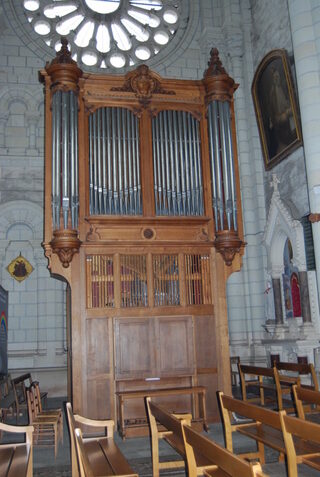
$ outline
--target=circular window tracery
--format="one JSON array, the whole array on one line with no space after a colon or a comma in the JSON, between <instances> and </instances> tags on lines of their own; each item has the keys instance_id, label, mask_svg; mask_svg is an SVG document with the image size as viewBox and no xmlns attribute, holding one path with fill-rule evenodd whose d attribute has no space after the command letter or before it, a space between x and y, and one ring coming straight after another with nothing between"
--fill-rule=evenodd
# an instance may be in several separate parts
<instances>
[{"instance_id":1,"label":"circular window tracery","mask_svg":"<svg viewBox=\"0 0 320 477\"><path fill-rule=\"evenodd\" d=\"M35 32L43 38L48 46L54 47L58 51L61 47L60 36L67 36L73 59L89 67L108 68L122 68L138 64L155 56L173 39L179 27L181 12L181 0L37 0L23 0L23 6L29 23Z\"/></svg>"}]
</instances>

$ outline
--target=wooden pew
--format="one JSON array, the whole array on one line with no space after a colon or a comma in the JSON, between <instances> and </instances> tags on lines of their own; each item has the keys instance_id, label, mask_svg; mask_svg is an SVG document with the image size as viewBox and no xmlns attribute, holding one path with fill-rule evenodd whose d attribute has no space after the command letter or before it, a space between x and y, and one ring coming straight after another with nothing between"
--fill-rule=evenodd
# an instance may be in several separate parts
<instances>
[{"instance_id":1,"label":"wooden pew","mask_svg":"<svg viewBox=\"0 0 320 477\"><path fill-rule=\"evenodd\" d=\"M253 402L263 406L269 404L278 409L282 409L283 405L280 381L279 378L279 373L275 367L272 368L247 365L240 363L238 364L240 383L243 401ZM256 391L256 395L252 396L248 396L248 388L250 388L254 391ZM266 390L270 395L266 397Z\"/></svg>"},{"instance_id":2,"label":"wooden pew","mask_svg":"<svg viewBox=\"0 0 320 477\"><path fill-rule=\"evenodd\" d=\"M191 424L191 414L172 414L162 407L152 402L150 397L145 398L149 422L151 439L152 462L153 470L153 477L159 477L160 471L162 469L168 469L185 467L186 455L184 439L184 435L182 429L182 424ZM163 439L181 456L183 460L174 460L163 462L159 462L159 443L160 439ZM196 454L195 456L196 462L197 474L202 476L204 469L214 468L209 460ZM158 423L161 427L161 430L158 426Z\"/></svg>"},{"instance_id":3,"label":"wooden pew","mask_svg":"<svg viewBox=\"0 0 320 477\"><path fill-rule=\"evenodd\" d=\"M272 448L279 452L280 456L279 460L284 460L285 448L282 434L279 414L275 411L240 400L226 395L222 392L218 392L218 398L224 431L226 449L233 453L233 444L232 433L238 432L251 438L256 442L258 447L257 451L241 454L241 457L251 459L258 458L261 463L265 464L264 444ZM242 418L240 422L232 418L235 414L246 419L245 423Z\"/></svg>"},{"instance_id":4,"label":"wooden pew","mask_svg":"<svg viewBox=\"0 0 320 477\"><path fill-rule=\"evenodd\" d=\"M25 442L13 443L6 443L0 444L0 476L17 477L32 477L33 473L33 463L32 440L33 426L14 426L2 423L0 423L0 430L2 434L4 432L20 434L25 434Z\"/></svg>"},{"instance_id":5,"label":"wooden pew","mask_svg":"<svg viewBox=\"0 0 320 477\"><path fill-rule=\"evenodd\" d=\"M205 475L212 477L224 476L225 477L262 477L267 475L262 472L261 465L258 463L252 464L240 458L236 455L211 440L200 434L187 425L183 424L183 429L185 440L185 445L189 477L196 477L198 474L195 458L195 454L201 455L217 467L211 470L205 470Z\"/></svg>"},{"instance_id":6,"label":"wooden pew","mask_svg":"<svg viewBox=\"0 0 320 477\"><path fill-rule=\"evenodd\" d=\"M114 420L92 420L73 413L71 403L67 403L66 406L69 429L72 471L72 477L86 477L122 475L128 477L138 477L131 468L123 455L115 443L113 438L114 430ZM84 438L80 427L84 427L90 434ZM76 428L78 432L76 435Z\"/></svg>"},{"instance_id":7,"label":"wooden pew","mask_svg":"<svg viewBox=\"0 0 320 477\"><path fill-rule=\"evenodd\" d=\"M319 386L316 372L312 363L301 363L283 362L279 361L274 363L279 372L280 380L288 376L288 373L291 373L291 378L294 373L296 376L296 378L300 378L301 386L305 387L309 387L310 389L319 390ZM310 382L310 385L303 383L303 377L307 377Z\"/></svg>"},{"instance_id":8,"label":"wooden pew","mask_svg":"<svg viewBox=\"0 0 320 477\"><path fill-rule=\"evenodd\" d=\"M283 437L279 412L268 409L236 399L219 392L218 395L224 429L226 448L233 453L233 447L232 432L238 432L254 440L257 444L258 450L255 452L240 454L242 458L258 458L262 465L265 463L264 445L265 445L279 452L279 460L283 461L286 454L286 448ZM318 447L307 443L301 439L296 441L296 451L301 462L303 456L320 451ZM239 422L231 420L231 415L235 414L247 418L248 422Z\"/></svg>"},{"instance_id":9,"label":"wooden pew","mask_svg":"<svg viewBox=\"0 0 320 477\"><path fill-rule=\"evenodd\" d=\"M288 472L289 477L298 477L298 473L297 464L303 463L319 471L320 471L320 425L295 417L286 415L285 411L280 411L280 417L284 439L286 449ZM296 446L297 438L301 441L305 442L305 445L310 447L309 453L302 456L298 454Z\"/></svg>"},{"instance_id":10,"label":"wooden pew","mask_svg":"<svg viewBox=\"0 0 320 477\"><path fill-rule=\"evenodd\" d=\"M297 416L301 419L306 419L306 415L314 418L320 416L320 391L314 390L300 386L295 385L292 387Z\"/></svg>"},{"instance_id":11,"label":"wooden pew","mask_svg":"<svg viewBox=\"0 0 320 477\"><path fill-rule=\"evenodd\" d=\"M311 389L319 390L319 389L317 376L314 367L312 363L299 363L285 362L277 361L275 365L279 373L279 378L282 397L283 407L278 409L285 408L289 412L294 412L293 402L292 385L294 384ZM302 383L305 377L311 384Z\"/></svg>"}]
</instances>

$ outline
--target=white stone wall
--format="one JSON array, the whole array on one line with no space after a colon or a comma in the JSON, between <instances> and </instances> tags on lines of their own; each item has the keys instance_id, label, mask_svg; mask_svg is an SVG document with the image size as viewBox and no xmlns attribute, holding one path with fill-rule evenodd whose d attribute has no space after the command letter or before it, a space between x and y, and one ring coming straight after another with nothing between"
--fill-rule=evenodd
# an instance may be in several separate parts
<instances>
[{"instance_id":1,"label":"white stone wall","mask_svg":"<svg viewBox=\"0 0 320 477\"><path fill-rule=\"evenodd\" d=\"M50 277L41 243L43 239L43 184L44 162L44 118L43 89L38 80L38 70L44 66L43 60L36 57L33 51L25 46L17 34L10 26L3 12L1 2L0 11L0 270L1 284L9 293L8 324L8 362L9 372L14 376L29 370L52 395L66 395L66 330L65 307L65 284ZM7 271L7 265L21 253L30 262L34 269L30 276L22 282L15 281ZM52 372L55 378L51 379Z\"/></svg>"}]
</instances>

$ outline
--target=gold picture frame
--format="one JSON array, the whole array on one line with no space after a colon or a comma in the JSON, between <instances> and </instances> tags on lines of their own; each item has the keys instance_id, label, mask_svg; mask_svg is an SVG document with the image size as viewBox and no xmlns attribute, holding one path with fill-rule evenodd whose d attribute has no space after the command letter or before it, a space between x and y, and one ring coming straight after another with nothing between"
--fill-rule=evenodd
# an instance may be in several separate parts
<instances>
[{"instance_id":1,"label":"gold picture frame","mask_svg":"<svg viewBox=\"0 0 320 477\"><path fill-rule=\"evenodd\" d=\"M10 263L7 267L7 269L12 278L14 278L16 281L21 282L24 280L32 273L33 269L32 265L30 263L27 259L22 256L21 251L19 255L19 256L14 259Z\"/></svg>"},{"instance_id":2,"label":"gold picture frame","mask_svg":"<svg viewBox=\"0 0 320 477\"><path fill-rule=\"evenodd\" d=\"M302 145L302 137L298 109L295 97L288 55L285 49L277 49L269 52L260 63L254 76L252 87L252 93L266 170L269 170L281 161L296 149Z\"/></svg>"}]
</instances>

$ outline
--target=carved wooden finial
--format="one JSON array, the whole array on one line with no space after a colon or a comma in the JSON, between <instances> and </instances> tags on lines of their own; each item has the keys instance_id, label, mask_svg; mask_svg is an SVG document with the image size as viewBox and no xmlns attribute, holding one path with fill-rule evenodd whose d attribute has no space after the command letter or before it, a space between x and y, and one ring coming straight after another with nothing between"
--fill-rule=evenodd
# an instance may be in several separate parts
<instances>
[{"instance_id":1,"label":"carved wooden finial","mask_svg":"<svg viewBox=\"0 0 320 477\"><path fill-rule=\"evenodd\" d=\"M210 60L208 63L208 67L204 74L204 78L203 79L207 94L206 102L209 102L213 100L228 101L232 99L234 91L236 90L238 86L225 70L219 57L219 52L217 48L212 48L210 52Z\"/></svg>"},{"instance_id":2,"label":"carved wooden finial","mask_svg":"<svg viewBox=\"0 0 320 477\"><path fill-rule=\"evenodd\" d=\"M52 61L47 63L45 68L52 81L52 88L53 92L57 89L67 90L65 91L72 90L77 91L78 87L78 81L82 74L82 70L78 66L76 62L71 57L71 53L68 47L68 41L66 37L61 37L61 49L57 52L56 56Z\"/></svg>"},{"instance_id":3,"label":"carved wooden finial","mask_svg":"<svg viewBox=\"0 0 320 477\"><path fill-rule=\"evenodd\" d=\"M222 65L222 63L219 57L219 52L217 48L212 48L210 52L210 59L208 63L208 69L205 71L204 76L205 78L210 76L227 75L226 71Z\"/></svg>"},{"instance_id":4,"label":"carved wooden finial","mask_svg":"<svg viewBox=\"0 0 320 477\"><path fill-rule=\"evenodd\" d=\"M56 57L51 61L50 66L54 64L70 64L77 65L76 61L74 61L71 57L71 52L68 47L68 41L66 37L61 37L61 49L56 53ZM49 66L48 62L47 65Z\"/></svg>"}]
</instances>

